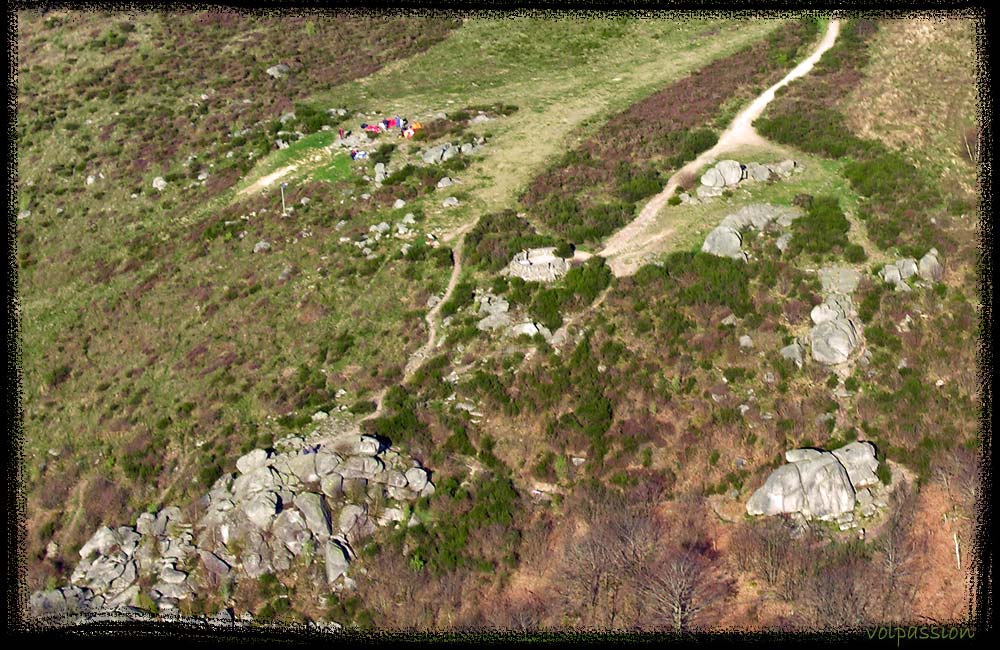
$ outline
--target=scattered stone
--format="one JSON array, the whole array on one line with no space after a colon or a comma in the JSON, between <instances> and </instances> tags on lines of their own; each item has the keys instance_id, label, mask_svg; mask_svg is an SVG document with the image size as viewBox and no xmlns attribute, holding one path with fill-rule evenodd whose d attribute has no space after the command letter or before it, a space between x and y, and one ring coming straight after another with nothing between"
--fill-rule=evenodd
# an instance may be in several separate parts
<instances>
[{"instance_id":1,"label":"scattered stone","mask_svg":"<svg viewBox=\"0 0 1000 650\"><path fill-rule=\"evenodd\" d=\"M929 252L922 257L918 265L918 272L921 278L928 282L940 282L943 276L943 268L938 259L938 255L937 250L932 248Z\"/></svg>"},{"instance_id":2,"label":"scattered stone","mask_svg":"<svg viewBox=\"0 0 1000 650\"><path fill-rule=\"evenodd\" d=\"M459 205L459 201L456 197L448 197L442 202L442 206L447 208L450 207L456 207Z\"/></svg>"},{"instance_id":3,"label":"scattered stone","mask_svg":"<svg viewBox=\"0 0 1000 650\"><path fill-rule=\"evenodd\" d=\"M283 77L289 73L290 69L286 64L280 63L266 69L266 73L273 78L278 79Z\"/></svg>"},{"instance_id":4,"label":"scattered stone","mask_svg":"<svg viewBox=\"0 0 1000 650\"><path fill-rule=\"evenodd\" d=\"M455 182L449 177L445 176L440 179L437 183L437 188L440 189L446 188L452 186Z\"/></svg>"},{"instance_id":5,"label":"scattered stone","mask_svg":"<svg viewBox=\"0 0 1000 650\"><path fill-rule=\"evenodd\" d=\"M393 205L394 210L395 209L399 209L403 208L406 204L406 202L402 199L396 199Z\"/></svg>"},{"instance_id":6,"label":"scattered stone","mask_svg":"<svg viewBox=\"0 0 1000 650\"><path fill-rule=\"evenodd\" d=\"M271 248L270 243L264 240L261 240L254 245L253 249L253 253L260 253L268 251Z\"/></svg>"},{"instance_id":7,"label":"scattered stone","mask_svg":"<svg viewBox=\"0 0 1000 650\"><path fill-rule=\"evenodd\" d=\"M152 183L152 187L158 191L161 191L165 189L167 185L167 183L163 177L158 176L153 179ZM88 182L90 178L94 178L89 176ZM90 182L87 184L91 184Z\"/></svg>"},{"instance_id":8,"label":"scattered stone","mask_svg":"<svg viewBox=\"0 0 1000 650\"><path fill-rule=\"evenodd\" d=\"M748 335L742 335L739 339L739 344L740 348L744 349L753 348L753 343L752 338Z\"/></svg>"},{"instance_id":9,"label":"scattered stone","mask_svg":"<svg viewBox=\"0 0 1000 650\"><path fill-rule=\"evenodd\" d=\"M801 368L803 364L803 348L796 342L794 342L782 348L779 352L782 358L792 361L799 368Z\"/></svg>"}]
</instances>

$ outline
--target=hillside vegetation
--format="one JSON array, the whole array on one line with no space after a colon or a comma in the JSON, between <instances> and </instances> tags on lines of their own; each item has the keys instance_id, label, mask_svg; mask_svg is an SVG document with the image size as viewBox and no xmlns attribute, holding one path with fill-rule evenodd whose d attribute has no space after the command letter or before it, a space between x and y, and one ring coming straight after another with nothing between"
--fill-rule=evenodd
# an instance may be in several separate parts
<instances>
[{"instance_id":1,"label":"hillside vegetation","mask_svg":"<svg viewBox=\"0 0 1000 650\"><path fill-rule=\"evenodd\" d=\"M971 21L842 20L838 40L809 74L780 91L754 126L767 143L731 153L744 165L794 159L797 170L696 201L697 177L657 215L658 251L634 275L617 278L594 249L633 218L676 170L712 146L737 111L811 52L828 23L813 17L772 20L449 16L255 15L223 12L110 14L55 11L18 13L18 274L21 317L28 589L50 589L68 582L85 542L99 526L136 525L138 514L177 505L192 523L245 455L339 418L426 471L434 484L403 504L354 484L342 489L375 514L399 505L399 518L352 543L348 580L328 585L314 545L283 570L247 579L241 566L178 604L183 614L253 613L257 620L334 621L345 626L426 629L485 627L690 631L702 627L801 628L962 619L974 530L981 389L975 368L981 338L973 136L975 113ZM787 517L750 517L745 504L793 448L837 449L857 440L875 443L879 483L892 493L862 528ZM852 297L860 342L846 363L795 362L786 350L808 340L830 292L822 271L833 266L858 275ZM765 203L794 215L783 247L764 229L743 229L735 258L702 249L708 233L743 208ZM902 257L922 260L934 248L944 269L933 279L895 291L879 274ZM544 282L518 276L514 255L546 246L556 272ZM412 139L361 133L359 126L398 115L423 123ZM949 83L928 84L924 76L954 70ZM217 542L235 557L246 557L240 544ZM354 131L351 147L341 147L339 128ZM134 604L157 611L145 595Z\"/></svg>"}]
</instances>

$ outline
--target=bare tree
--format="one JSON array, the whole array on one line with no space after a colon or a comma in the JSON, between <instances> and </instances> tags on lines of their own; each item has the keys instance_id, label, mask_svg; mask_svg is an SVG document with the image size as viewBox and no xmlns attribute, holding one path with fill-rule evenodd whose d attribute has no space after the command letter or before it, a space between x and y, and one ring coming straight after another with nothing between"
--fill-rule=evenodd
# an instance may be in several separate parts
<instances>
[{"instance_id":1,"label":"bare tree","mask_svg":"<svg viewBox=\"0 0 1000 650\"><path fill-rule=\"evenodd\" d=\"M903 483L892 493L888 519L876 544L876 548L881 552L882 566L886 573L890 585L894 585L904 577L906 563L912 552L914 544L912 531L916 510L916 496L908 483Z\"/></svg>"},{"instance_id":2,"label":"bare tree","mask_svg":"<svg viewBox=\"0 0 1000 650\"><path fill-rule=\"evenodd\" d=\"M794 601L801 595L808 572L812 564L811 549L816 542L809 529L796 535L788 521L779 517L769 517L759 521L745 524L735 535L733 541L733 556L738 570L754 572L783 600Z\"/></svg>"},{"instance_id":3,"label":"bare tree","mask_svg":"<svg viewBox=\"0 0 1000 650\"><path fill-rule=\"evenodd\" d=\"M679 633L686 632L703 622L703 614L727 595L728 587L722 583L713 579L709 572L707 559L692 549L675 548L669 551L662 561L653 566L646 577L643 593L647 600L647 604L655 620Z\"/></svg>"},{"instance_id":4,"label":"bare tree","mask_svg":"<svg viewBox=\"0 0 1000 650\"><path fill-rule=\"evenodd\" d=\"M641 583L645 569L662 536L661 525L654 511L655 500L628 499L617 492L587 491L576 505L586 523L585 533L567 538L562 557L561 581L558 588L564 617L578 622L583 628L620 629L632 628L638 623L642 606Z\"/></svg>"}]
</instances>

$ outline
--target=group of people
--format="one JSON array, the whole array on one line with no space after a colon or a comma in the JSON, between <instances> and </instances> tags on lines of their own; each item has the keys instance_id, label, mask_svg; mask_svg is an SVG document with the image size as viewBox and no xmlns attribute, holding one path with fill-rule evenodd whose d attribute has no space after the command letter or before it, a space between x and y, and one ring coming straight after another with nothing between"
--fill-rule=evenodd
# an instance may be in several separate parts
<instances>
[{"instance_id":1,"label":"group of people","mask_svg":"<svg viewBox=\"0 0 1000 650\"><path fill-rule=\"evenodd\" d=\"M396 116L393 118L388 118L373 124L362 123L361 128L367 132L376 133L388 132L398 128L400 133L400 137L410 138L423 126L419 123L414 123L411 125L408 119Z\"/></svg>"},{"instance_id":2,"label":"group of people","mask_svg":"<svg viewBox=\"0 0 1000 650\"><path fill-rule=\"evenodd\" d=\"M397 115L396 117L384 119L379 122L373 124L361 123L361 129L367 132L377 134L398 128L400 133L400 137L408 139L413 137L416 131L421 129L422 125L418 122L411 123L405 118L401 118ZM367 152L352 148L350 152L352 160L367 158ZM341 139L351 135L352 131L347 131L345 135L345 129L340 128L338 134Z\"/></svg>"}]
</instances>

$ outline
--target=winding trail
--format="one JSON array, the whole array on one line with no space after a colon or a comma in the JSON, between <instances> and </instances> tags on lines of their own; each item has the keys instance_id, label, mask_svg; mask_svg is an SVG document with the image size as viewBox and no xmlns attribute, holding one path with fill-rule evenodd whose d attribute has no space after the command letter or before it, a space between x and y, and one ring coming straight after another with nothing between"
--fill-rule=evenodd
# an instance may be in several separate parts
<instances>
[{"instance_id":1,"label":"winding trail","mask_svg":"<svg viewBox=\"0 0 1000 650\"><path fill-rule=\"evenodd\" d=\"M428 334L427 341L409 356L405 367L403 377L398 383L402 384L409 380L430 356L438 345L437 318L443 305L449 300L457 284L462 272L462 250L464 243L464 235L479 222L475 220L458 229L441 240L445 242L458 239L452 250L454 261L451 274L446 288L439 301L429 310L424 319L428 327ZM380 417L383 412L384 397L389 387L381 389L374 399L376 403L376 410L362 418L360 422Z\"/></svg>"},{"instance_id":2,"label":"winding trail","mask_svg":"<svg viewBox=\"0 0 1000 650\"><path fill-rule=\"evenodd\" d=\"M777 90L810 72L824 53L832 47L839 33L841 23L836 19L831 19L825 34L813 53L794 68L783 78L765 91L735 117L714 146L701 154L672 175L663 190L649 201L643 208L637 218L613 235L598 254L608 259L609 266L617 277L633 274L639 267L643 255L649 252L649 245L662 240L670 231L654 236L644 236L647 230L655 221L658 214L684 178L695 175L700 169L723 153L747 146L765 146L769 143L755 131L753 123L773 99Z\"/></svg>"},{"instance_id":3,"label":"winding trail","mask_svg":"<svg viewBox=\"0 0 1000 650\"><path fill-rule=\"evenodd\" d=\"M458 229L451 237L458 239L452 250L454 261L451 275L447 286L440 300L428 312L424 318L428 326L428 340L411 355L405 367L403 381L408 380L431 355L438 343L437 336L437 317L446 301L450 298L457 284L462 271L462 262L461 258L465 233L474 226L475 222Z\"/></svg>"},{"instance_id":4,"label":"winding trail","mask_svg":"<svg viewBox=\"0 0 1000 650\"><path fill-rule=\"evenodd\" d=\"M834 43L839 33L839 20L832 19L826 33L814 52L786 75L782 80L770 87L735 117L714 146L680 169L669 179L664 189L646 204L637 218L613 235L598 254L608 259L609 266L616 276L630 275L637 270L642 254L647 252L641 248L662 239L670 232L652 236L643 236L684 176L693 174L719 154L743 146L759 146L768 144L754 129L752 124L773 99L776 91L790 82L808 73L819 59ZM449 235L444 241L458 238L453 250L454 262L449 282L440 300L425 316L428 329L428 340L408 357L401 383L408 381L431 355L438 344L437 320L441 309L451 296L463 269L461 257L465 233L476 225L474 220ZM386 386L375 397L376 409L359 421L365 421L382 416ZM291 170L284 168L258 181L255 186L272 182ZM606 289L595 304L599 305L608 294ZM582 261L591 255L578 250ZM571 320L563 324L564 329L570 324Z\"/></svg>"}]
</instances>

